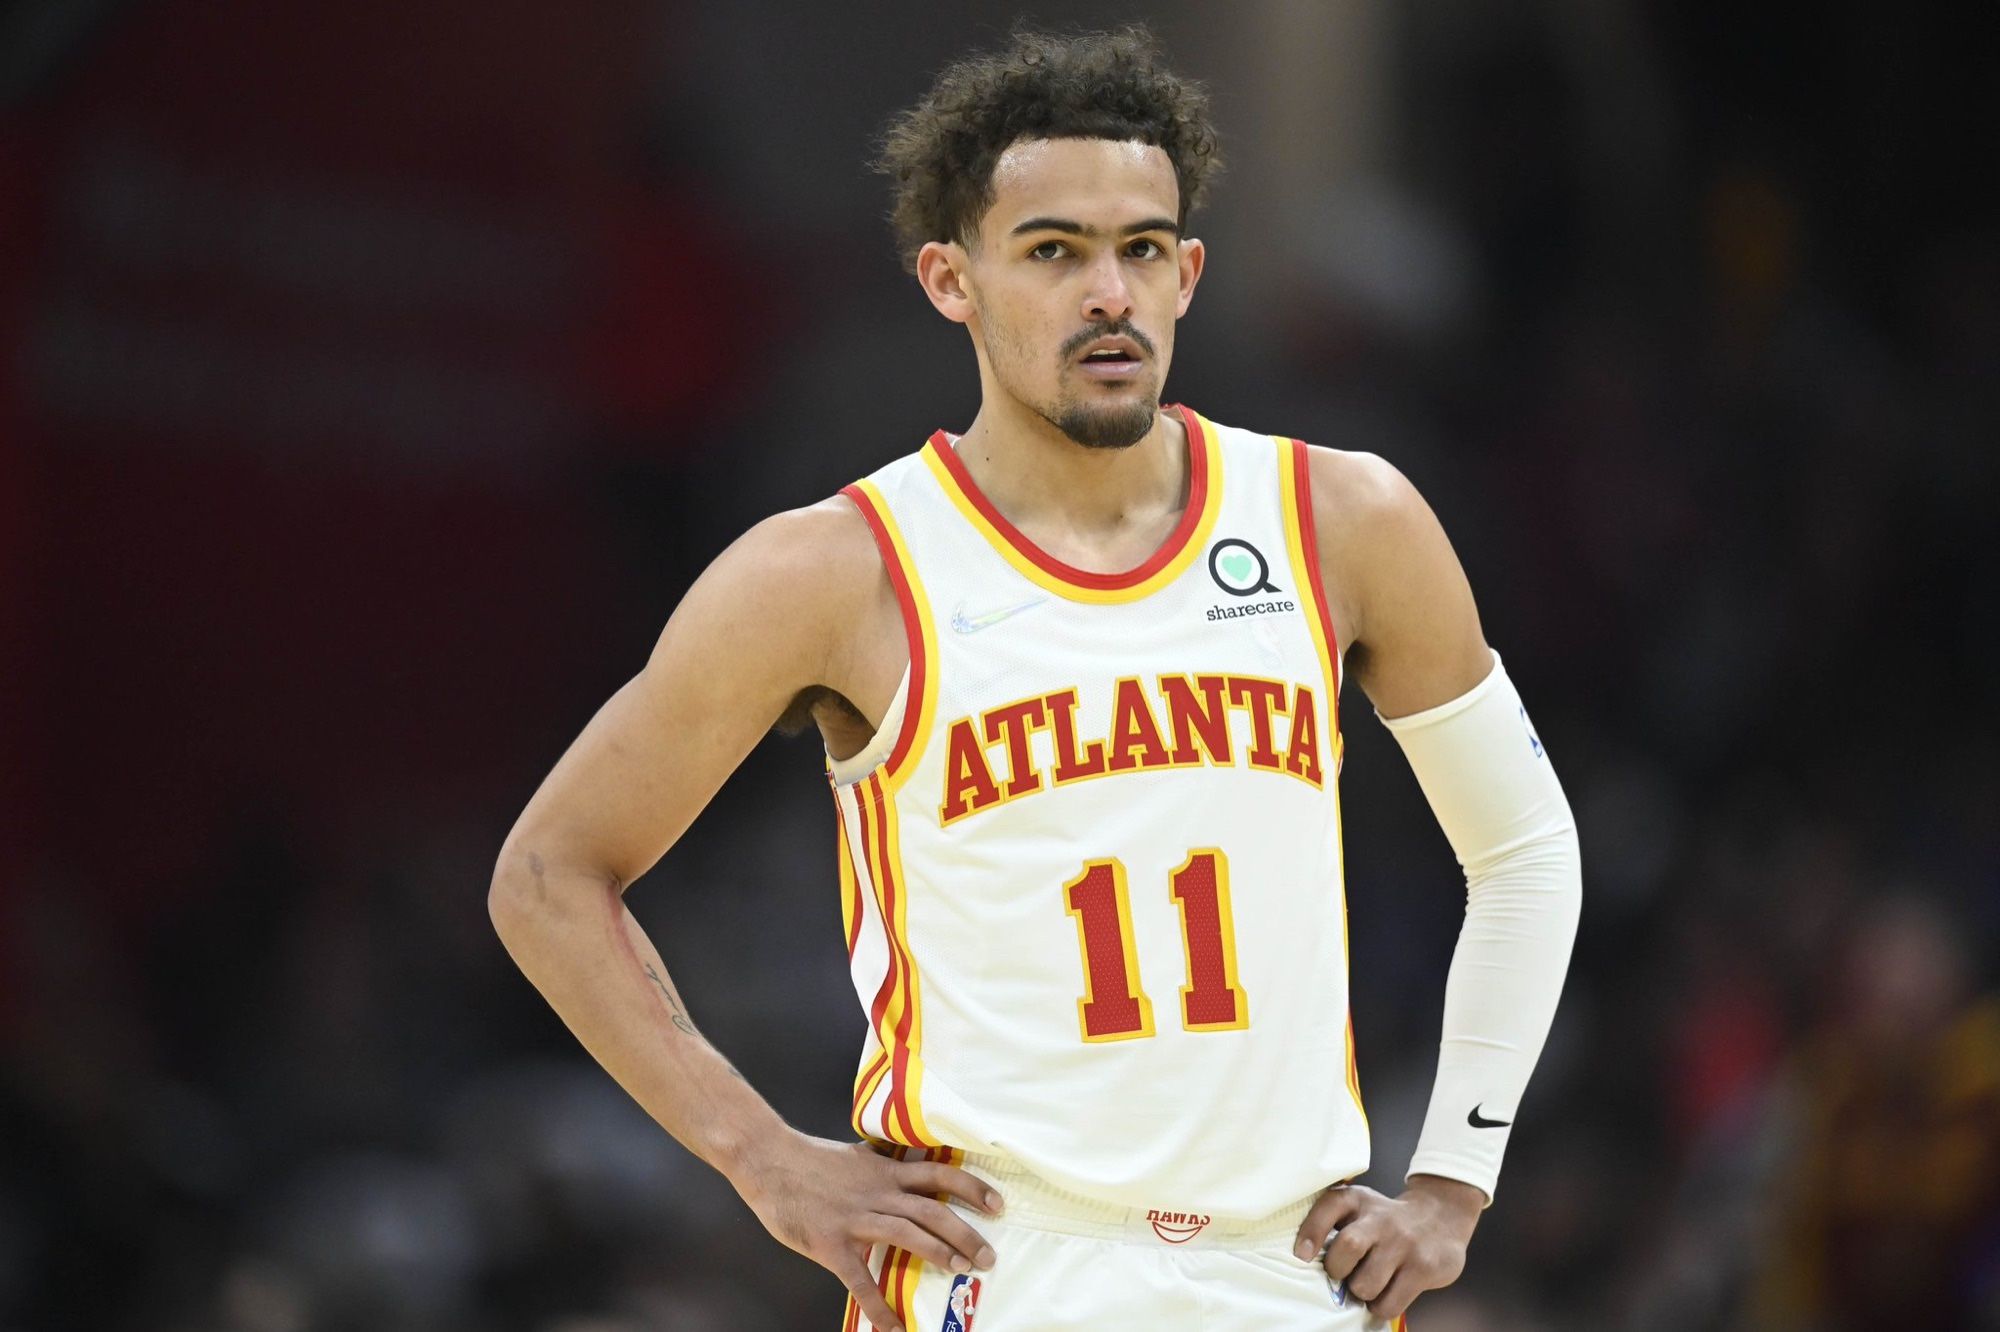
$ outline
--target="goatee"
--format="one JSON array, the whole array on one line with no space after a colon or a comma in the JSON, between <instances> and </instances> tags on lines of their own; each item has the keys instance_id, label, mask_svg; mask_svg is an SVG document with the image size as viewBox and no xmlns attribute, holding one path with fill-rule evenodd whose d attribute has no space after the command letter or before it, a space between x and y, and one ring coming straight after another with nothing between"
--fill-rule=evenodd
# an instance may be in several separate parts
<instances>
[{"instance_id":1,"label":"goatee","mask_svg":"<svg viewBox=\"0 0 2000 1332\"><path fill-rule=\"evenodd\" d=\"M1135 403L1093 408L1079 403L1069 403L1060 408L1056 416L1046 418L1068 438L1083 447L1094 449L1121 449L1130 447L1144 438L1152 427L1157 410L1157 403Z\"/></svg>"}]
</instances>

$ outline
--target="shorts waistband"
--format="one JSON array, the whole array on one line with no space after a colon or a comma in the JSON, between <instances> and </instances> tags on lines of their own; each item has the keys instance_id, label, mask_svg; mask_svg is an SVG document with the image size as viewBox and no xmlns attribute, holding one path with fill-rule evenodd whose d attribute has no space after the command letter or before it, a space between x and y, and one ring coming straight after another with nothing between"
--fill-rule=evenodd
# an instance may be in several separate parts
<instances>
[{"instance_id":1,"label":"shorts waistband","mask_svg":"<svg viewBox=\"0 0 2000 1332\"><path fill-rule=\"evenodd\" d=\"M1006 1157L967 1153L961 1163L964 1169L996 1186L1005 1202L998 1220L1005 1224L1084 1237L1193 1248L1288 1250L1316 1195L1310 1195L1257 1219L1226 1218L1188 1209L1186 1202L1163 1198L1159 1207L1137 1207L1095 1199L1059 1188Z\"/></svg>"}]
</instances>

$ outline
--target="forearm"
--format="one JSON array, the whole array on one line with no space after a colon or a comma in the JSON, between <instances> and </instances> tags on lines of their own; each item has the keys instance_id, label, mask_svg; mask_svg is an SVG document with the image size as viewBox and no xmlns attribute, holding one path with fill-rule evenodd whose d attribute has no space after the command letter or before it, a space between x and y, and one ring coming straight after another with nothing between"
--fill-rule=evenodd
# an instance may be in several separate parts
<instances>
[{"instance_id":1,"label":"forearm","mask_svg":"<svg viewBox=\"0 0 2000 1332\"><path fill-rule=\"evenodd\" d=\"M1491 1196L1517 1107L1552 1023L1576 929L1581 899L1580 854L1569 806L1515 691L1496 660L1491 676L1463 698L1430 712L1390 723L1465 871L1468 908L1448 976L1437 1080L1411 1172L1466 1181Z\"/></svg>"},{"instance_id":2,"label":"forearm","mask_svg":"<svg viewBox=\"0 0 2000 1332\"><path fill-rule=\"evenodd\" d=\"M502 856L489 896L489 909L498 933L513 959L594 1058L673 1137L727 1177L736 1178L749 1148L790 1130L779 1116L696 1029L655 948L625 905L619 883L546 864L537 853L509 848Z\"/></svg>"}]
</instances>

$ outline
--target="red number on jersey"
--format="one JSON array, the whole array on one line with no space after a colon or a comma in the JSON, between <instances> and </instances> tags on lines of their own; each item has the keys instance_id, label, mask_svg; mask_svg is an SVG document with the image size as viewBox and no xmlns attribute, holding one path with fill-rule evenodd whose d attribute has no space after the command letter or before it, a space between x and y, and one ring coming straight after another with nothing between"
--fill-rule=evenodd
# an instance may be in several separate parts
<instances>
[{"instance_id":1,"label":"red number on jersey","mask_svg":"<svg viewBox=\"0 0 2000 1332\"><path fill-rule=\"evenodd\" d=\"M1064 885L1067 911L1077 920L1086 992L1078 1004L1081 1037L1089 1043L1155 1035L1151 1002L1140 987L1125 868L1116 858L1088 861L1079 875ZM1217 848L1198 848L1170 875L1170 894L1179 906L1188 981L1181 989L1183 1026L1190 1031L1239 1030L1248 1025L1248 1001L1237 979L1233 919L1229 899L1226 856Z\"/></svg>"}]
</instances>

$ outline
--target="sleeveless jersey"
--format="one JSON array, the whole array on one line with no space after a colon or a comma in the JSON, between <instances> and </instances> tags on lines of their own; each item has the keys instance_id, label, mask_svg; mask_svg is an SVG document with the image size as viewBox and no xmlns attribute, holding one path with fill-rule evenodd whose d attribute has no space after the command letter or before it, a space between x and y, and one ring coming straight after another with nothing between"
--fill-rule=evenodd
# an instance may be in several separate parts
<instances>
[{"instance_id":1,"label":"sleeveless jersey","mask_svg":"<svg viewBox=\"0 0 2000 1332\"><path fill-rule=\"evenodd\" d=\"M1005 1155L1057 1187L1123 1205L1255 1219L1367 1167L1369 1146L1353 1059L1339 806L1338 649L1318 574L1303 444L1213 424L1181 407L1189 444L1189 500L1177 528L1143 565L1119 575L1079 571L1039 549L980 494L945 433L844 490L870 523L903 611L911 663L890 713L862 753L827 765L838 811L843 911L853 981L870 1022L854 1093L853 1123L861 1136L956 1161L963 1152Z\"/></svg>"}]
</instances>

